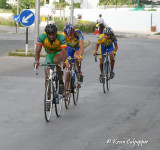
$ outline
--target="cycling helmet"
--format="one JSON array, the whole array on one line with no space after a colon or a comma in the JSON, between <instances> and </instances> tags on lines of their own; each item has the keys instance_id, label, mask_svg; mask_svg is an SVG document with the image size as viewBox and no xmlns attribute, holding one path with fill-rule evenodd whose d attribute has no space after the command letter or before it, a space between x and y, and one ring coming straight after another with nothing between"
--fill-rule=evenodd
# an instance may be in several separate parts
<instances>
[{"instance_id":1,"label":"cycling helmet","mask_svg":"<svg viewBox=\"0 0 160 150\"><path fill-rule=\"evenodd\" d=\"M45 31L47 34L50 33L55 33L59 30L58 29L57 25L53 24L48 24L47 26L46 24Z\"/></svg>"},{"instance_id":2,"label":"cycling helmet","mask_svg":"<svg viewBox=\"0 0 160 150\"><path fill-rule=\"evenodd\" d=\"M69 23L64 27L64 33L69 36L73 34L75 30L73 25Z\"/></svg>"},{"instance_id":3,"label":"cycling helmet","mask_svg":"<svg viewBox=\"0 0 160 150\"><path fill-rule=\"evenodd\" d=\"M109 35L114 34L113 30L111 29L113 28L107 27L103 30L103 33Z\"/></svg>"}]
</instances>

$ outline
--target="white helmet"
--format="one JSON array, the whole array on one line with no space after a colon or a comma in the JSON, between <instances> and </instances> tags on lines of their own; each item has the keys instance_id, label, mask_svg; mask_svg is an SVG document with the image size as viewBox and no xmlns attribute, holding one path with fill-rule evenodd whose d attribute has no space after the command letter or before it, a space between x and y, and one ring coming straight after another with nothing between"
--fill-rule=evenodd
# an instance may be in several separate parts
<instances>
[{"instance_id":1,"label":"white helmet","mask_svg":"<svg viewBox=\"0 0 160 150\"><path fill-rule=\"evenodd\" d=\"M107 27L105 29L104 27L103 33L109 35L114 34L113 30L111 29L113 28Z\"/></svg>"}]
</instances>

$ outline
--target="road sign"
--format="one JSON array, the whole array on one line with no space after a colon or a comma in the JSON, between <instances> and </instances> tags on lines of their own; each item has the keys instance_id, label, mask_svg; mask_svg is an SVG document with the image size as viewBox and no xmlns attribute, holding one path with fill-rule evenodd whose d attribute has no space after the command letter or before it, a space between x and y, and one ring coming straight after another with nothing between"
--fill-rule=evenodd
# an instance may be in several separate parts
<instances>
[{"instance_id":1,"label":"road sign","mask_svg":"<svg viewBox=\"0 0 160 150\"><path fill-rule=\"evenodd\" d=\"M33 12L29 10L24 10L20 15L20 21L23 26L29 26L33 24L35 20L35 16Z\"/></svg>"},{"instance_id":2,"label":"road sign","mask_svg":"<svg viewBox=\"0 0 160 150\"><path fill-rule=\"evenodd\" d=\"M14 21L17 22L21 21L20 20L19 15L15 15L14 17Z\"/></svg>"},{"instance_id":3,"label":"road sign","mask_svg":"<svg viewBox=\"0 0 160 150\"><path fill-rule=\"evenodd\" d=\"M52 9L51 11L52 15L55 15L56 11L57 10Z\"/></svg>"}]
</instances>

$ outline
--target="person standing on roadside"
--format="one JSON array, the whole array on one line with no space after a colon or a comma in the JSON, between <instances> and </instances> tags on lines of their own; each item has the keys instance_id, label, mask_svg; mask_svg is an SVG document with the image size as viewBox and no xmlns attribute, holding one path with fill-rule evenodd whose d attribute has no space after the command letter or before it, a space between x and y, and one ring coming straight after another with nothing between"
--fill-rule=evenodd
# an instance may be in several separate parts
<instances>
[{"instance_id":1,"label":"person standing on roadside","mask_svg":"<svg viewBox=\"0 0 160 150\"><path fill-rule=\"evenodd\" d=\"M103 19L101 14L99 14L99 20L98 18L99 28L99 33L102 34L104 27L104 19Z\"/></svg>"}]
</instances>

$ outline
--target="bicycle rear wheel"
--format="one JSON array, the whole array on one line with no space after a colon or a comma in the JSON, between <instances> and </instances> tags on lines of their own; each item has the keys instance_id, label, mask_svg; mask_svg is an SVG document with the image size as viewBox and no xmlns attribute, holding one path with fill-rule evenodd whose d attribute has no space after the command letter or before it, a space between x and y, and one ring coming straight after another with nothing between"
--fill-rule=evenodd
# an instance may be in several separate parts
<instances>
[{"instance_id":1,"label":"bicycle rear wheel","mask_svg":"<svg viewBox=\"0 0 160 150\"><path fill-rule=\"evenodd\" d=\"M53 106L52 104L53 96L53 92L54 88L53 90L53 85L50 79L49 81L48 79L47 84L45 91L44 104L44 111L45 119L48 123L50 120Z\"/></svg>"},{"instance_id":2,"label":"bicycle rear wheel","mask_svg":"<svg viewBox=\"0 0 160 150\"><path fill-rule=\"evenodd\" d=\"M73 101L75 105L77 105L79 96L79 87L80 85L78 81L78 75L76 72L75 79L74 83L72 83L73 95Z\"/></svg>"},{"instance_id":3,"label":"bicycle rear wheel","mask_svg":"<svg viewBox=\"0 0 160 150\"><path fill-rule=\"evenodd\" d=\"M110 86L110 63L108 61L106 68L107 73L106 74L106 87L109 92Z\"/></svg>"},{"instance_id":4,"label":"bicycle rear wheel","mask_svg":"<svg viewBox=\"0 0 160 150\"><path fill-rule=\"evenodd\" d=\"M65 91L64 99L65 103L66 110L67 109L69 109L70 102L71 96L71 72L68 72L68 74L66 78L65 84L69 83L67 84L69 84L67 91ZM66 88L66 85L65 86Z\"/></svg>"},{"instance_id":5,"label":"bicycle rear wheel","mask_svg":"<svg viewBox=\"0 0 160 150\"><path fill-rule=\"evenodd\" d=\"M103 90L105 94L106 92L106 84L105 86L106 78L107 71L106 68L106 63L103 63L103 75L102 79L103 85Z\"/></svg>"},{"instance_id":6,"label":"bicycle rear wheel","mask_svg":"<svg viewBox=\"0 0 160 150\"><path fill-rule=\"evenodd\" d=\"M56 82L56 88L54 92L54 101L53 101L55 105L55 111L58 118L60 115L61 115L63 103L63 94L59 94L59 80L58 79L54 82Z\"/></svg>"}]
</instances>

